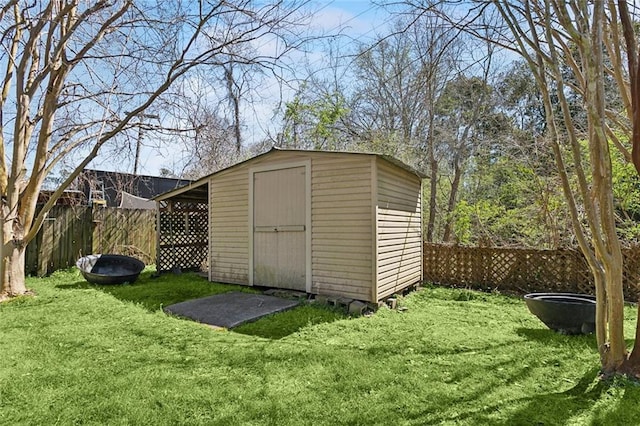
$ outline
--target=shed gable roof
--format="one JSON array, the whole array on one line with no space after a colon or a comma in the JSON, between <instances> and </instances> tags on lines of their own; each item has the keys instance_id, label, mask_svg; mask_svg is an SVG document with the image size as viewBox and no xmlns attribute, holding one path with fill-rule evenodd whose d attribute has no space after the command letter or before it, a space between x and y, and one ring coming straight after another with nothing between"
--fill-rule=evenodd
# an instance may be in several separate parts
<instances>
[{"instance_id":1,"label":"shed gable roof","mask_svg":"<svg viewBox=\"0 0 640 426\"><path fill-rule=\"evenodd\" d=\"M180 195L188 197L190 192L193 196L202 196L207 193L206 189L209 179L217 175L239 167L253 161L273 154L279 152L305 153L322 155L329 154L334 154L368 156L375 156L422 179L426 177L426 175L392 156L374 153L345 151L302 150L298 149L286 149L274 147L271 150L210 174L201 178L200 179L185 186L159 195L153 199L160 202Z\"/></svg>"}]
</instances>

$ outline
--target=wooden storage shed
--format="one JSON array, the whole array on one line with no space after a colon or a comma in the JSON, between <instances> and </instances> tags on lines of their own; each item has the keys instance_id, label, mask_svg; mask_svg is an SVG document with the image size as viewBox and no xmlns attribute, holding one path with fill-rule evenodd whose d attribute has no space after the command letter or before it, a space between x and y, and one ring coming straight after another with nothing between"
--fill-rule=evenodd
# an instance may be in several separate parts
<instances>
[{"instance_id":1,"label":"wooden storage shed","mask_svg":"<svg viewBox=\"0 0 640 426\"><path fill-rule=\"evenodd\" d=\"M268 152L210 175L184 187L157 197L157 202L196 202L206 194L208 210L208 274L211 281L292 289L314 294L345 297L370 302L377 302L422 280L421 195L422 174L391 157L376 154L273 149Z\"/></svg>"}]
</instances>

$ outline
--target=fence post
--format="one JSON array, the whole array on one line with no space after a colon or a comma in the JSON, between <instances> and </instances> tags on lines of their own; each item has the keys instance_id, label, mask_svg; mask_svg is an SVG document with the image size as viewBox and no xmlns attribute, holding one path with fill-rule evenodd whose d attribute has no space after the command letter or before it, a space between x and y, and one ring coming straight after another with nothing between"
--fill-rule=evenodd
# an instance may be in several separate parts
<instances>
[{"instance_id":1,"label":"fence post","mask_svg":"<svg viewBox=\"0 0 640 426\"><path fill-rule=\"evenodd\" d=\"M48 267L52 260L53 254L55 250L54 245L55 240L54 235L56 217L48 217L43 221L41 231L42 237L40 248L38 251L38 264L37 275L41 277L47 275L48 271Z\"/></svg>"},{"instance_id":2,"label":"fence post","mask_svg":"<svg viewBox=\"0 0 640 426\"><path fill-rule=\"evenodd\" d=\"M90 231L91 239L91 249L92 253L101 253L101 240L102 222L100 212L103 207L97 208L91 207L91 233Z\"/></svg>"}]
</instances>

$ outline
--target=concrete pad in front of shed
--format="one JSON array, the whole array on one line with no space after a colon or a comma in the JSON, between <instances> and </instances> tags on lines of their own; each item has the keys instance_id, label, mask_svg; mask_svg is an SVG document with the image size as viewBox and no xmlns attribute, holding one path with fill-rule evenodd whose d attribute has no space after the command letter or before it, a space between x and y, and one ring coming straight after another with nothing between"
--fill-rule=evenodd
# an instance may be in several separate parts
<instances>
[{"instance_id":1,"label":"concrete pad in front of shed","mask_svg":"<svg viewBox=\"0 0 640 426\"><path fill-rule=\"evenodd\" d=\"M219 327L232 328L248 322L254 321L264 316L294 308L300 302L261 294L254 294L238 292L231 292L187 301L171 305L164 308L165 312L194 320L206 324Z\"/></svg>"}]
</instances>

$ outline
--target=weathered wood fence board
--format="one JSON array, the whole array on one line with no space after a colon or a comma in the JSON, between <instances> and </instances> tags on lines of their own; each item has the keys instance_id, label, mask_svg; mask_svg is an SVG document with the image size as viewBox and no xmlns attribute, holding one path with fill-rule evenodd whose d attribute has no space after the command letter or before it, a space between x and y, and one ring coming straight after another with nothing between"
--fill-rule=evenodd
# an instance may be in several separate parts
<instances>
[{"instance_id":1,"label":"weathered wood fence board","mask_svg":"<svg viewBox=\"0 0 640 426\"><path fill-rule=\"evenodd\" d=\"M131 255L138 258L147 264L155 262L156 250L156 210L137 210L110 208L94 208L83 206L54 206L50 212L37 236L27 247L25 270L26 274L44 276L56 270L73 266L78 258L84 255L94 253L107 253Z\"/></svg>"},{"instance_id":2,"label":"weathered wood fence board","mask_svg":"<svg viewBox=\"0 0 640 426\"><path fill-rule=\"evenodd\" d=\"M130 255L138 258L147 264L155 263L157 242L156 229L156 210L149 210L106 208L94 209L93 219L94 227L92 252L97 253L110 253Z\"/></svg>"},{"instance_id":3,"label":"weathered wood fence board","mask_svg":"<svg viewBox=\"0 0 640 426\"><path fill-rule=\"evenodd\" d=\"M585 259L581 252L575 249L541 250L498 248L466 247L424 243L424 281L441 284L491 290L511 291L520 293L550 291L561 292L594 293L593 279ZM637 300L640 289L640 247L623 249L624 261L624 290L626 300Z\"/></svg>"}]
</instances>

